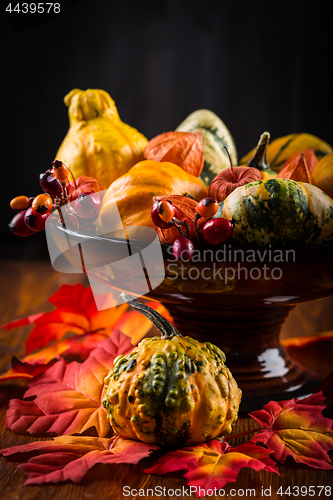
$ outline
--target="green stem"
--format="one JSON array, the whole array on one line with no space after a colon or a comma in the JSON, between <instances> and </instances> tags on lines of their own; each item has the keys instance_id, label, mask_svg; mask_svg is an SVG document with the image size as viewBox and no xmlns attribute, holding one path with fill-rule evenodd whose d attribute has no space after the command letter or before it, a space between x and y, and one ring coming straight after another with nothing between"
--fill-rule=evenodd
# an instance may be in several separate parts
<instances>
[{"instance_id":1,"label":"green stem","mask_svg":"<svg viewBox=\"0 0 333 500\"><path fill-rule=\"evenodd\" d=\"M269 145L270 136L269 132L264 132L260 137L259 141L257 145L256 150L253 157L247 163L248 167L256 168L259 170L266 170L270 168L266 155L267 151L268 143Z\"/></svg>"}]
</instances>

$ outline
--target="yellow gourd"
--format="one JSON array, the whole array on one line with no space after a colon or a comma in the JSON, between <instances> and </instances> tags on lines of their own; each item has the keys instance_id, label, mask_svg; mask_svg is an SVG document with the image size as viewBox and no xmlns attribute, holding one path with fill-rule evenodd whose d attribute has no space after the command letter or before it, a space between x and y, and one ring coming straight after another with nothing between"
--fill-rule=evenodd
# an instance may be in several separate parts
<instances>
[{"instance_id":1,"label":"yellow gourd","mask_svg":"<svg viewBox=\"0 0 333 500\"><path fill-rule=\"evenodd\" d=\"M82 175L95 178L105 189L116 179L124 174L135 164L143 158L143 151L148 141L143 135L134 128L122 122L119 116L117 109L113 100L107 92L97 89L84 90L74 89L64 97L64 101L68 109L70 127L56 155L56 159L63 161L71 170L76 178Z\"/></svg>"},{"instance_id":2,"label":"yellow gourd","mask_svg":"<svg viewBox=\"0 0 333 500\"><path fill-rule=\"evenodd\" d=\"M314 135L306 133L300 133L296 134L292 134L277 138L268 145L267 152L267 160L271 168L272 169L278 172L284 165L285 161L293 154L297 153L311 147L319 159L333 151L332 147L327 143ZM255 148L241 159L241 163L247 163L251 158L255 152Z\"/></svg>"},{"instance_id":3,"label":"yellow gourd","mask_svg":"<svg viewBox=\"0 0 333 500\"><path fill-rule=\"evenodd\" d=\"M321 158L313 172L313 178L315 185L327 194L333 199L333 152Z\"/></svg>"}]
</instances>

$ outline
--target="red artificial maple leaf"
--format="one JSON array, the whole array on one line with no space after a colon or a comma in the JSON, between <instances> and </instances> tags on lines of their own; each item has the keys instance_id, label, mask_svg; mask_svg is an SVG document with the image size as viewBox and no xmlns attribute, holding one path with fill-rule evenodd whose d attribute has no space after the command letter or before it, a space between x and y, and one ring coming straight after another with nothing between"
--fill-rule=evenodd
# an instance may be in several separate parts
<instances>
[{"instance_id":1,"label":"red artificial maple leaf","mask_svg":"<svg viewBox=\"0 0 333 500\"><path fill-rule=\"evenodd\" d=\"M104 379L112 367L114 358L120 354L125 354L133 348L130 339L118 330L109 338L103 341L89 356L85 362L81 363L76 362L68 363L63 359L61 359L45 371L30 381L29 388L25 393L24 398L36 397L33 401L12 399L7 410L6 426L14 432L27 432L31 434L52 433L59 435L67 435L84 432L91 427L95 427L99 437L105 437L110 430L106 411L101 404L103 395Z\"/></svg>"},{"instance_id":2,"label":"red artificial maple leaf","mask_svg":"<svg viewBox=\"0 0 333 500\"><path fill-rule=\"evenodd\" d=\"M270 450L249 442L233 448L228 443L214 439L206 443L173 451L167 453L158 460L155 465L143 472L150 474L158 474L160 475L174 471L184 470L188 471L184 476L188 481L188 485L195 489L196 496L204 496L207 489L221 489L227 483L236 481L237 475L240 470L245 467L250 467L257 471L262 470L279 474L274 461L269 456L272 450Z\"/></svg>"},{"instance_id":3,"label":"red artificial maple leaf","mask_svg":"<svg viewBox=\"0 0 333 500\"><path fill-rule=\"evenodd\" d=\"M252 442L260 442L266 445L274 452L274 456L279 462L283 463L288 455L292 456L296 462L306 464L312 467L329 470L333 468L327 452L333 448L333 419L323 417L322 411L325 407L323 394L319 392L301 400L294 398L288 401L275 402L271 400L262 410L249 413L251 417L259 423L263 430L252 438Z\"/></svg>"},{"instance_id":4,"label":"red artificial maple leaf","mask_svg":"<svg viewBox=\"0 0 333 500\"><path fill-rule=\"evenodd\" d=\"M63 436L55 438L51 441L41 441L0 450L0 454L6 457L24 453L34 453L35 455L19 466L29 474L24 485L65 481L70 480L76 483L80 482L88 470L98 463L110 464L121 463L137 464L143 458L149 456L150 452L159 448L158 447L119 437L114 437L110 439L84 436Z\"/></svg>"}]
</instances>

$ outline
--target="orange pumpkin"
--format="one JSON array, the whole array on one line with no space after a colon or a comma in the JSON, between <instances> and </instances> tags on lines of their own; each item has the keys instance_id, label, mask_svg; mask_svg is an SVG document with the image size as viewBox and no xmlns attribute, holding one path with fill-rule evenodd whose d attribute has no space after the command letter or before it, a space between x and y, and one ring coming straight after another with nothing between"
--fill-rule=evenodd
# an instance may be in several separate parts
<instances>
[{"instance_id":1,"label":"orange pumpkin","mask_svg":"<svg viewBox=\"0 0 333 500\"><path fill-rule=\"evenodd\" d=\"M127 173L116 180L111 184L104 197L102 207L98 221L99 230L103 235L109 232L109 221L117 219L119 212L124 226L138 226L155 227L151 219L151 210L153 203L154 197L162 196L170 194L176 194L181 195L188 194L194 197L198 201L207 196L207 189L200 179L186 172L180 167L172 163L148 160L137 163Z\"/></svg>"}]
</instances>

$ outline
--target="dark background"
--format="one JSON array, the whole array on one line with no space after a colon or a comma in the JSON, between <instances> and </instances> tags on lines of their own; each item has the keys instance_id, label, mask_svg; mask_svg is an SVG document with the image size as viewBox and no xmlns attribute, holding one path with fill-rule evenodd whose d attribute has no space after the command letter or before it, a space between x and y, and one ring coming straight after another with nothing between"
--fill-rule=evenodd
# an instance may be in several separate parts
<instances>
[{"instance_id":1,"label":"dark background","mask_svg":"<svg viewBox=\"0 0 333 500\"><path fill-rule=\"evenodd\" d=\"M73 88L101 88L109 92L115 101L121 118L150 138L165 131L174 130L194 109L205 108L212 110L226 123L236 142L239 158L255 146L261 133L268 129L272 139L291 133L309 132L333 144L332 105L332 46L330 12L323 10L324 2L308 2L292 0L288 2L162 0L148 1L81 0L61 2L62 14L53 18L21 17L6 13L2 28L1 114L2 120L1 162L2 184L0 237L2 257L47 257L44 233L21 239L9 233L7 225L13 215L8 203L12 197L22 194L33 196L41 192L37 175L49 167L68 129L67 109L63 103L64 96Z\"/></svg>"}]
</instances>

